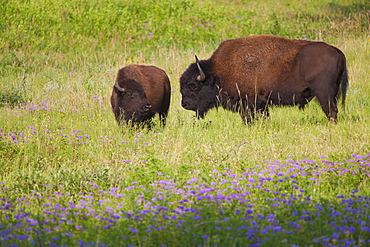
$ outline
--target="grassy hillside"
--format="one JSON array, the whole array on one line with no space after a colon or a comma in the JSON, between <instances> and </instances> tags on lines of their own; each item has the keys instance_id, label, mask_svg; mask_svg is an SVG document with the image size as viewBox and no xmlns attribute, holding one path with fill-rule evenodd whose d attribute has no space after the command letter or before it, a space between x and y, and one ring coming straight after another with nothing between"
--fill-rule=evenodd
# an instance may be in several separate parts
<instances>
[{"instance_id":1,"label":"grassy hillside","mask_svg":"<svg viewBox=\"0 0 370 247\"><path fill-rule=\"evenodd\" d=\"M0 242L6 246L19 245L115 246L119 245L148 246L221 246L270 245L291 246L350 245L367 246L370 221L365 209L369 207L370 93L370 36L369 31L370 9L367 1L242 1L193 1L187 0L157 1L43 1L6 1L0 7L0 146ZM345 110L340 106L338 124L330 124L315 100L304 111L291 107L272 107L269 119L259 120L252 126L245 126L238 114L221 109L210 111L204 120L194 119L194 113L180 108L179 78L197 54L200 59L207 59L222 40L257 34L271 34L292 38L324 41L341 49L347 57L350 81ZM132 63L156 65L166 71L172 83L172 97L167 125L164 129L158 124L152 129L130 129L116 124L108 102L118 68Z\"/></svg>"}]
</instances>

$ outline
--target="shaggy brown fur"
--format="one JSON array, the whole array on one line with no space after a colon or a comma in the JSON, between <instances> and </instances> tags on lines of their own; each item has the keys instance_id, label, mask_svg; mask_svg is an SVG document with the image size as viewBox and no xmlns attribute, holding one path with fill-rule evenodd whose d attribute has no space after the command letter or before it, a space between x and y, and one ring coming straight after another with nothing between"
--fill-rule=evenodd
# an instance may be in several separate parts
<instances>
[{"instance_id":1,"label":"shaggy brown fur","mask_svg":"<svg viewBox=\"0 0 370 247\"><path fill-rule=\"evenodd\" d=\"M113 87L111 99L112 110L115 115L116 119L119 123L123 120L127 122L131 121L134 123L144 122L150 120L158 112L163 124L165 124L165 120L169 109L171 88L169 79L166 73L161 69L154 66L136 65L129 65L121 69L120 69L117 76L116 83Z\"/></svg>"},{"instance_id":2,"label":"shaggy brown fur","mask_svg":"<svg viewBox=\"0 0 370 247\"><path fill-rule=\"evenodd\" d=\"M325 43L301 40L293 40L275 36L261 35L223 41L218 48L209 59L197 63L203 71L206 79L202 81L197 80L197 76L201 73L195 63L190 65L180 79L181 92L183 97L182 102L184 108L196 111L199 117L203 117L210 108L220 105L228 109L241 112L243 119L249 122L254 118L254 112L264 112L268 115L268 105L298 105L302 108L316 96L323 110L329 119L337 119L337 100L340 95L344 103L348 81L345 55L340 50ZM191 87L197 89L192 91Z\"/></svg>"}]
</instances>

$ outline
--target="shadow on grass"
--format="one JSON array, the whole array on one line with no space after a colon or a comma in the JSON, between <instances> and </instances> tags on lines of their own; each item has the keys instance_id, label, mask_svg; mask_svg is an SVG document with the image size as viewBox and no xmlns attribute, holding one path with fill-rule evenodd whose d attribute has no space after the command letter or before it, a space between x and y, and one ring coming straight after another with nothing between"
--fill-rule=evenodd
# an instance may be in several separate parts
<instances>
[{"instance_id":1,"label":"shadow on grass","mask_svg":"<svg viewBox=\"0 0 370 247\"><path fill-rule=\"evenodd\" d=\"M23 103L27 101L22 90L20 88L18 91L14 90L10 91L5 91L1 92L0 90L0 108L3 107L8 106L13 107L20 104L21 103Z\"/></svg>"}]
</instances>

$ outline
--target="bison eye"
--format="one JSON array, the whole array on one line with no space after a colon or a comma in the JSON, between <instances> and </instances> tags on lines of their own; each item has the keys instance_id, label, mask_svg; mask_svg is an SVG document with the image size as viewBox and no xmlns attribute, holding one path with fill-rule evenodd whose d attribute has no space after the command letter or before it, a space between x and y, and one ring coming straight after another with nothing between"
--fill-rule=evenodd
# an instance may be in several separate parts
<instances>
[{"instance_id":1,"label":"bison eye","mask_svg":"<svg viewBox=\"0 0 370 247\"><path fill-rule=\"evenodd\" d=\"M126 93L127 97L129 97L130 99L134 99L135 95L132 93L128 92Z\"/></svg>"},{"instance_id":2,"label":"bison eye","mask_svg":"<svg viewBox=\"0 0 370 247\"><path fill-rule=\"evenodd\" d=\"M198 90L199 87L198 84L194 83L189 83L188 86L191 90L195 91Z\"/></svg>"}]
</instances>

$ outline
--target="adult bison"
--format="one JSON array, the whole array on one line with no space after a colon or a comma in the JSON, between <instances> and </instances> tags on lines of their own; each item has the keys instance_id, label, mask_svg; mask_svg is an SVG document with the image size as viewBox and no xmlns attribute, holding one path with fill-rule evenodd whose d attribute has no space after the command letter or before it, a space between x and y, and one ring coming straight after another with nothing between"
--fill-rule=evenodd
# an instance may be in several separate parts
<instances>
[{"instance_id":1,"label":"adult bison","mask_svg":"<svg viewBox=\"0 0 370 247\"><path fill-rule=\"evenodd\" d=\"M111 100L111 104L114 115L119 124L123 121L134 124L146 122L150 122L151 118L157 113L159 113L160 120L165 124L170 102L170 93L171 89L170 85L170 81L166 73L161 69L154 66L136 65L129 65L119 70L113 89Z\"/></svg>"},{"instance_id":2,"label":"adult bison","mask_svg":"<svg viewBox=\"0 0 370 247\"><path fill-rule=\"evenodd\" d=\"M338 97L342 95L342 104L344 105L348 81L345 55L339 49L322 42L299 40L293 40L281 37L261 35L223 41L218 48L208 60L199 61L196 56L196 62L190 65L180 78L180 85L182 97L182 107L186 109L196 111L198 118L203 118L209 109L220 106L230 110L240 112L244 122L251 122L257 112L268 114L268 105L298 105L302 109L311 100L316 97L329 120L336 120L338 111L337 104Z\"/></svg>"}]
</instances>

